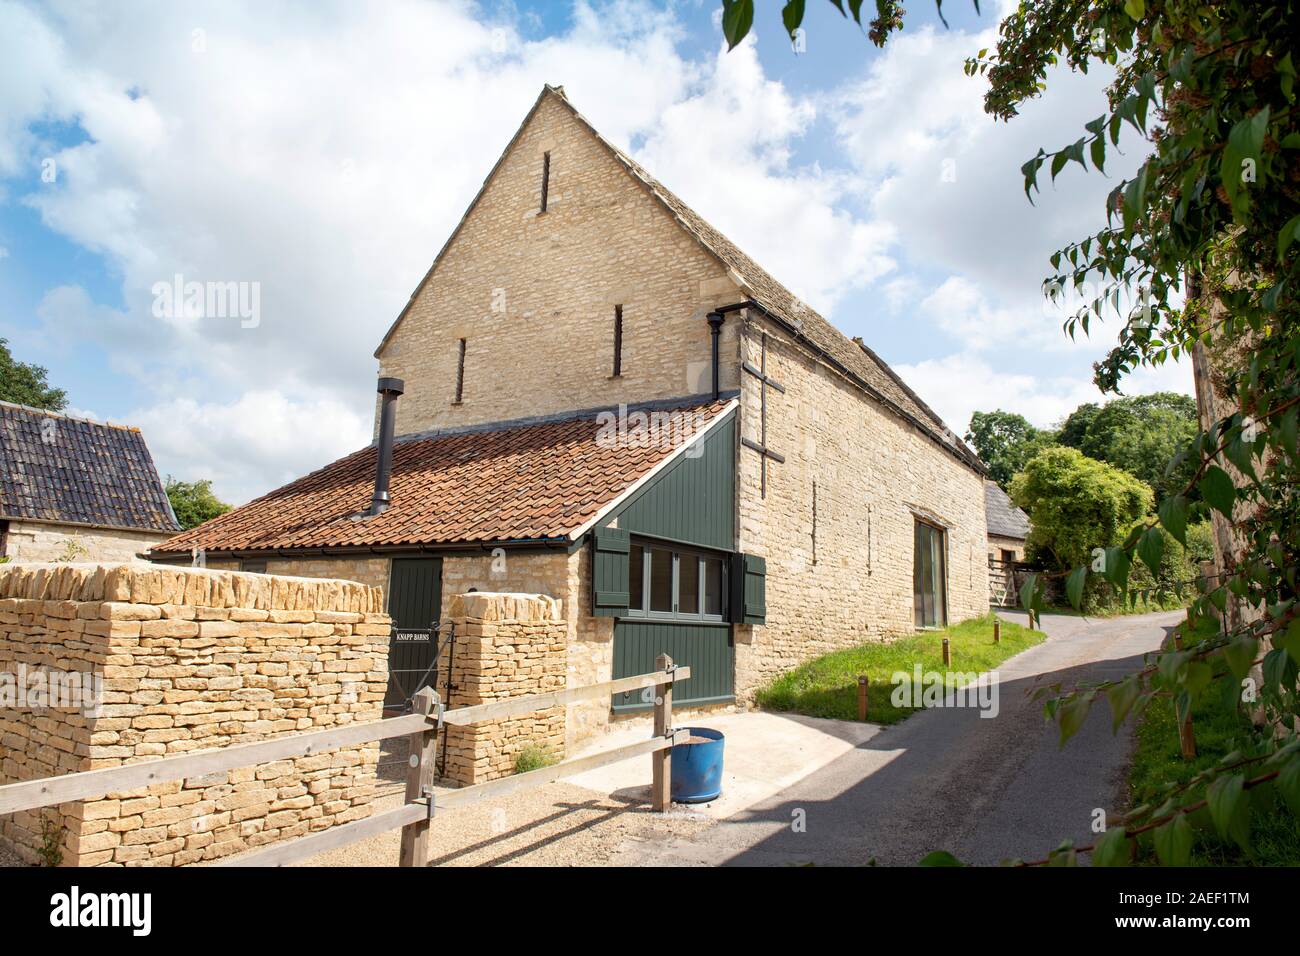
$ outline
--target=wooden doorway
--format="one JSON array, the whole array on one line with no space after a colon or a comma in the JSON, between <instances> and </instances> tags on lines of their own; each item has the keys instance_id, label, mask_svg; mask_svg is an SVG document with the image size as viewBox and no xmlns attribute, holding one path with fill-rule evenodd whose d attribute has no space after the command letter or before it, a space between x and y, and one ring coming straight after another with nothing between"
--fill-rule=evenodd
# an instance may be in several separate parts
<instances>
[{"instance_id":1,"label":"wooden doorway","mask_svg":"<svg viewBox=\"0 0 1300 956\"><path fill-rule=\"evenodd\" d=\"M391 564L388 597L388 612L394 621L389 653L389 680L385 703L385 708L402 708L421 687L437 685L438 627L441 612L442 562L440 558L392 559Z\"/></svg>"}]
</instances>

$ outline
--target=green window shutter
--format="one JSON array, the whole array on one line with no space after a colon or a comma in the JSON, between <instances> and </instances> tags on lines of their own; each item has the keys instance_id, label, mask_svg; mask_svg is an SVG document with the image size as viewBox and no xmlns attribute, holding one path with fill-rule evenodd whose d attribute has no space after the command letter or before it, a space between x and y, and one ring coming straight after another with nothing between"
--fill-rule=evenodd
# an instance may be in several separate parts
<instances>
[{"instance_id":1,"label":"green window shutter","mask_svg":"<svg viewBox=\"0 0 1300 956\"><path fill-rule=\"evenodd\" d=\"M766 565L763 557L750 554L734 554L731 573L732 595L730 619L735 623L764 624L766 611L765 590Z\"/></svg>"},{"instance_id":2,"label":"green window shutter","mask_svg":"<svg viewBox=\"0 0 1300 956\"><path fill-rule=\"evenodd\" d=\"M627 615L630 598L629 587L629 569L630 537L628 531L615 528L595 528L593 534L593 566L592 575L593 589L592 612L594 616L623 616Z\"/></svg>"}]
</instances>

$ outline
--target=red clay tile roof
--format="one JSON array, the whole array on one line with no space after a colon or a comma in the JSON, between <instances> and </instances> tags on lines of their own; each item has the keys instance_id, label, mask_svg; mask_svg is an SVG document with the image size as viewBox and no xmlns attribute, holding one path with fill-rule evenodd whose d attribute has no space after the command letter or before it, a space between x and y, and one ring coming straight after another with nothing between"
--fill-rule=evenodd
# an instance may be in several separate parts
<instances>
[{"instance_id":1,"label":"red clay tile roof","mask_svg":"<svg viewBox=\"0 0 1300 956\"><path fill-rule=\"evenodd\" d=\"M376 447L370 446L151 549L158 556L202 548L208 552L494 542L568 538L680 447L607 447L597 442L598 416L591 414L576 418L400 441L394 447L390 510L378 516L352 520L370 504L376 468ZM734 403L723 401L681 408L701 411L705 428Z\"/></svg>"}]
</instances>

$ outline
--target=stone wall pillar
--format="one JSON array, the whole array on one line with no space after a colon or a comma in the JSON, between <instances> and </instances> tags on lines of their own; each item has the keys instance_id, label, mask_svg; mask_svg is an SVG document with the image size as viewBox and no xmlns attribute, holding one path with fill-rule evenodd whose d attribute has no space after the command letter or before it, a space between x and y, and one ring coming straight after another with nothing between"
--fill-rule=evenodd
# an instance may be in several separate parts
<instances>
[{"instance_id":1,"label":"stone wall pillar","mask_svg":"<svg viewBox=\"0 0 1300 956\"><path fill-rule=\"evenodd\" d=\"M533 594L476 592L452 596L446 616L454 627L455 641L450 675L451 687L449 709L562 689L567 683L568 628L559 599ZM554 761L564 758L566 708L557 707L510 718L463 727L447 726L445 778L468 786L514 773L516 760L524 751L535 748Z\"/></svg>"}]
</instances>

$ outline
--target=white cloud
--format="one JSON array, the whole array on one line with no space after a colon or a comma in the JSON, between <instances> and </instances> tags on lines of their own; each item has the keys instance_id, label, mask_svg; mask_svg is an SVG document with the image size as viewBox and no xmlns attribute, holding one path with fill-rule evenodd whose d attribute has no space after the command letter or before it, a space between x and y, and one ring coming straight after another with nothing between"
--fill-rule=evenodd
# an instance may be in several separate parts
<instances>
[{"instance_id":1,"label":"white cloud","mask_svg":"<svg viewBox=\"0 0 1300 956\"><path fill-rule=\"evenodd\" d=\"M1053 251L1103 226L1105 196L1142 158L1140 147L1108 157L1108 176L1067 168L1057 188L1046 182L1032 205L1025 198L1020 166L1042 146L1050 150L1076 140L1086 122L1105 109L1106 70L1084 76L1057 69L1049 78L1048 91L1005 124L982 111L987 80L964 76L964 58L997 42L993 28L976 34L925 29L893 37L882 55L872 60L861 77L825 98L840 142L861 175L860 197L895 241L888 249L904 270L881 287L881 302L888 314L906 321L931 357L897 366L897 370L956 431L965 432L972 411L999 408L1020 412L1042 427L1055 423L1082 401L1105 400L1092 383L1092 365L1113 342L1117 321L1094 325L1092 336L1071 341L1061 329L1068 309L1047 305L1041 291ZM1138 372L1125 383L1125 392L1192 391L1189 369L1178 365Z\"/></svg>"},{"instance_id":2,"label":"white cloud","mask_svg":"<svg viewBox=\"0 0 1300 956\"><path fill-rule=\"evenodd\" d=\"M122 305L97 303L81 286L51 288L37 310L49 343L97 345L110 368L147 384L157 401L135 411L161 461L183 478L213 476L219 493L241 499L264 490L368 438L375 363L370 355L545 82L563 82L574 99L613 136L630 140L681 95L693 72L675 55L672 18L649 9L615 8L598 16L579 5L570 35L524 43L509 22L484 24L466 4L393 0L382 11L346 2L275 8L255 3L130 7L82 5L40 10L0 4L0 177L35 168L51 157L58 176L22 198L51 230L105 257L110 272L121 275ZM178 274L186 280L259 283L262 317L257 329L243 329L237 320L173 321L152 316L153 285ZM49 122L79 125L86 140L52 152L31 130ZM216 402L174 396L230 396ZM278 411L244 418L255 407ZM309 451L297 441L315 435Z\"/></svg>"},{"instance_id":3,"label":"white cloud","mask_svg":"<svg viewBox=\"0 0 1300 956\"><path fill-rule=\"evenodd\" d=\"M253 390L226 401L178 397L132 412L127 419L142 430L161 473L186 474L211 478L218 493L239 504L368 444L371 438L372 418L328 395L293 400L276 390Z\"/></svg>"},{"instance_id":4,"label":"white cloud","mask_svg":"<svg viewBox=\"0 0 1300 956\"><path fill-rule=\"evenodd\" d=\"M850 289L866 285L893 270L894 262L886 252L894 236L890 227L852 215L842 204L854 184L854 178L845 171L829 171L816 165L798 167L792 160L793 147L818 118L812 101L793 97L782 84L765 77L753 42L748 40L729 54L720 45L712 69L690 95L665 109L636 156L673 191L812 306L827 312Z\"/></svg>"},{"instance_id":5,"label":"white cloud","mask_svg":"<svg viewBox=\"0 0 1300 956\"><path fill-rule=\"evenodd\" d=\"M994 351L1014 351L1022 355L1043 351L1064 352L1095 348L1085 341L1072 342L1061 330L1062 315L1057 309L1047 307L1045 300L1039 300L1036 308L1027 303L1014 306L998 306L989 301L982 287L964 276L951 276L919 302L919 313L975 352Z\"/></svg>"},{"instance_id":6,"label":"white cloud","mask_svg":"<svg viewBox=\"0 0 1300 956\"><path fill-rule=\"evenodd\" d=\"M1007 372L988 357L960 353L916 363L897 366L896 370L935 410L949 427L959 434L965 434L972 412L999 409L1020 413L1041 428L1054 424L1083 402L1101 400L1097 390L1083 378Z\"/></svg>"}]
</instances>

